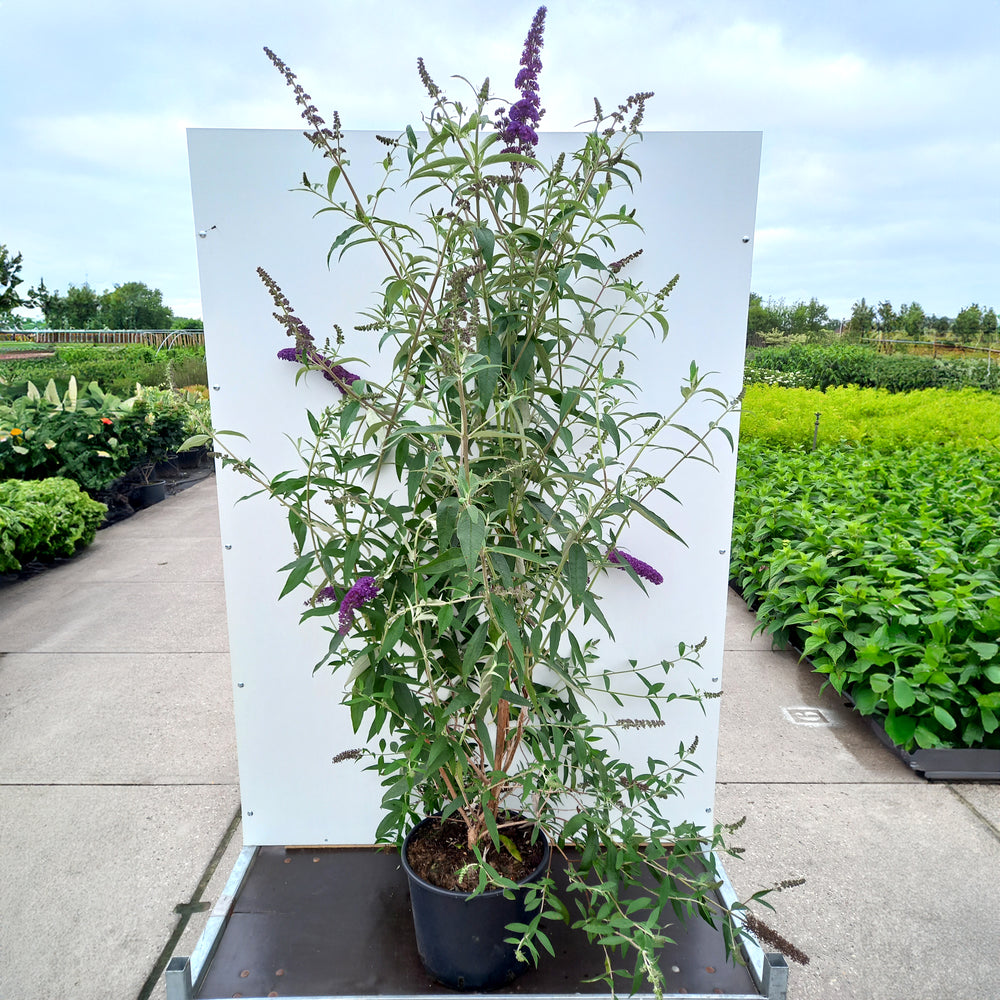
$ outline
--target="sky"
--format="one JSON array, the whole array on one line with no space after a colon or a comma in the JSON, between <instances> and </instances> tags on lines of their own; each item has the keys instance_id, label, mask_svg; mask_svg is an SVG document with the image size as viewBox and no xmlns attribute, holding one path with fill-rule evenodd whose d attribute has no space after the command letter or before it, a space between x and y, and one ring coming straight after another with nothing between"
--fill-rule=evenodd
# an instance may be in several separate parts
<instances>
[{"instance_id":1,"label":"sky","mask_svg":"<svg viewBox=\"0 0 1000 1000\"><path fill-rule=\"evenodd\" d=\"M608 108L635 91L654 91L644 130L761 130L763 139L752 287L763 296L792 302L817 297L835 317L848 316L855 300L921 303L927 313L952 316L971 302L1000 308L1000 3L993 0L838 0L551 0L548 10L540 80L545 130L571 130L592 114L594 95ZM495 92L511 96L520 52L537 3L514 0L298 0L294 3L218 0L0 0L0 243L23 255L21 292L42 279L51 291L88 283L99 292L130 280L157 287L177 315L201 316L185 132L186 128L299 128L300 120L289 89L261 51L266 44L292 67L327 118L336 107L346 128L394 131L418 122L428 100L414 69L418 55L441 85L453 74L492 81Z\"/></svg>"}]
</instances>

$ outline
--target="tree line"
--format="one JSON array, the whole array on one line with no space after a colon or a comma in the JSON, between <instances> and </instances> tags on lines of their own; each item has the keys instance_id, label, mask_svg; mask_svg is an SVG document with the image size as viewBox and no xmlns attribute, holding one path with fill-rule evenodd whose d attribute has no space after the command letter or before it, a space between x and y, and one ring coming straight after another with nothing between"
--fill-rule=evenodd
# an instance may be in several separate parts
<instances>
[{"instance_id":1,"label":"tree line","mask_svg":"<svg viewBox=\"0 0 1000 1000\"><path fill-rule=\"evenodd\" d=\"M850 318L841 319L830 317L828 308L813 297L808 302L798 301L788 305L783 299L763 298L759 293L751 293L748 312L747 335L749 343L779 343L792 338L799 340L821 339L832 334L842 335L846 340L857 341L878 334L885 336L897 334L908 339L946 338L962 344L987 343L997 340L997 313L992 307L984 308L975 302L964 308L953 318L926 313L918 302L903 303L897 308L887 299L870 306L864 297L853 304Z\"/></svg>"},{"instance_id":2,"label":"tree line","mask_svg":"<svg viewBox=\"0 0 1000 1000\"><path fill-rule=\"evenodd\" d=\"M22 254L10 252L5 245L0 244L0 328L17 329L41 326L47 329L68 329L155 330L201 328L201 320L175 316L172 309L163 303L161 291L139 281L125 282L99 293L86 282L79 286L70 283L65 293L49 290L42 279L25 293L21 291ZM43 321L33 321L16 314L15 309L41 309Z\"/></svg>"}]
</instances>

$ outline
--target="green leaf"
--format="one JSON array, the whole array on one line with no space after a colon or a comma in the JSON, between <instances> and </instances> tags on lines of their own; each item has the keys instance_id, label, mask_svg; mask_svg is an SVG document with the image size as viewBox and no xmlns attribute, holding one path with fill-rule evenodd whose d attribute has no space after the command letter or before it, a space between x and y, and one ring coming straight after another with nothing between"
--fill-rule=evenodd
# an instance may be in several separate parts
<instances>
[{"instance_id":1,"label":"green leaf","mask_svg":"<svg viewBox=\"0 0 1000 1000\"><path fill-rule=\"evenodd\" d=\"M512 857L519 862L523 860L520 852L513 841L506 834L500 834L499 837L501 843L507 850Z\"/></svg>"},{"instance_id":2,"label":"green leaf","mask_svg":"<svg viewBox=\"0 0 1000 1000\"><path fill-rule=\"evenodd\" d=\"M561 844L570 843L573 837L583 826L587 819L586 813L578 813L570 818L564 825L562 833Z\"/></svg>"},{"instance_id":3,"label":"green leaf","mask_svg":"<svg viewBox=\"0 0 1000 1000\"><path fill-rule=\"evenodd\" d=\"M401 615L394 620L387 630L380 644L376 655L376 659L380 659L385 656L391 656L403 634L406 623L406 617Z\"/></svg>"},{"instance_id":4,"label":"green leaf","mask_svg":"<svg viewBox=\"0 0 1000 1000\"><path fill-rule=\"evenodd\" d=\"M335 251L339 248L343 247L351 237L355 233L364 228L362 224L355 224L342 231L331 245L327 255L328 265Z\"/></svg>"},{"instance_id":5,"label":"green leaf","mask_svg":"<svg viewBox=\"0 0 1000 1000\"><path fill-rule=\"evenodd\" d=\"M279 599L285 596L301 584L305 579L315 562L312 553L301 556L289 564L281 568L282 573L287 570L291 571L280 594Z\"/></svg>"},{"instance_id":6,"label":"green leaf","mask_svg":"<svg viewBox=\"0 0 1000 1000\"><path fill-rule=\"evenodd\" d=\"M884 726L887 735L895 745L906 748L912 741L916 727L916 720L908 716L896 716L891 714L885 719Z\"/></svg>"},{"instance_id":7,"label":"green leaf","mask_svg":"<svg viewBox=\"0 0 1000 1000\"><path fill-rule=\"evenodd\" d=\"M633 498L625 496L622 499L634 510L636 511L666 534L678 541L687 546L687 544L677 533L673 531L662 517Z\"/></svg>"},{"instance_id":8,"label":"green leaf","mask_svg":"<svg viewBox=\"0 0 1000 1000\"><path fill-rule=\"evenodd\" d=\"M913 688L907 680L901 677L894 678L892 687L894 700L899 708L906 709L913 705L916 699L916 695Z\"/></svg>"},{"instance_id":9,"label":"green leaf","mask_svg":"<svg viewBox=\"0 0 1000 1000\"><path fill-rule=\"evenodd\" d=\"M462 666L463 677L468 677L481 655L488 635L489 627L489 621L482 621L465 647Z\"/></svg>"},{"instance_id":10,"label":"green leaf","mask_svg":"<svg viewBox=\"0 0 1000 1000\"><path fill-rule=\"evenodd\" d=\"M488 268L492 268L494 256L495 241L495 237L492 231L486 227L473 227L472 231L476 241L483 256Z\"/></svg>"},{"instance_id":11,"label":"green leaf","mask_svg":"<svg viewBox=\"0 0 1000 1000\"><path fill-rule=\"evenodd\" d=\"M504 599L494 596L492 600L492 604L503 632L511 647L515 657L522 669L524 665L524 654L523 645L515 613L511 607Z\"/></svg>"},{"instance_id":12,"label":"green leaf","mask_svg":"<svg viewBox=\"0 0 1000 1000\"><path fill-rule=\"evenodd\" d=\"M515 191L519 212L522 222L527 219L530 203L529 194L527 188L522 182L518 182Z\"/></svg>"},{"instance_id":13,"label":"green leaf","mask_svg":"<svg viewBox=\"0 0 1000 1000\"><path fill-rule=\"evenodd\" d=\"M574 607L578 605L582 599L587 586L588 578L588 562L585 550L579 543L574 543L569 550L566 563L566 573L567 581Z\"/></svg>"},{"instance_id":14,"label":"green leaf","mask_svg":"<svg viewBox=\"0 0 1000 1000\"><path fill-rule=\"evenodd\" d=\"M984 660L989 661L994 659L1000 651L1000 647L997 643L991 642L983 642L970 640L967 645L977 652L980 657Z\"/></svg>"},{"instance_id":15,"label":"green leaf","mask_svg":"<svg viewBox=\"0 0 1000 1000\"><path fill-rule=\"evenodd\" d=\"M456 528L462 553L469 573L472 573L478 561L484 545L486 532L486 523L483 514L478 508L469 506L463 509L459 514Z\"/></svg>"},{"instance_id":16,"label":"green leaf","mask_svg":"<svg viewBox=\"0 0 1000 1000\"><path fill-rule=\"evenodd\" d=\"M410 282L406 279L400 278L389 282L385 295L385 301L384 310L387 315L391 312L392 308L403 293L408 291Z\"/></svg>"},{"instance_id":17,"label":"green leaf","mask_svg":"<svg viewBox=\"0 0 1000 1000\"><path fill-rule=\"evenodd\" d=\"M945 709L939 705L935 705L933 709L933 714L935 718L942 726L950 731L955 729L957 725L953 716Z\"/></svg>"},{"instance_id":18,"label":"green leaf","mask_svg":"<svg viewBox=\"0 0 1000 1000\"><path fill-rule=\"evenodd\" d=\"M459 509L459 500L454 497L446 497L438 503L436 514L437 538L439 547L443 550L450 547L452 538L455 532Z\"/></svg>"},{"instance_id":19,"label":"green leaf","mask_svg":"<svg viewBox=\"0 0 1000 1000\"><path fill-rule=\"evenodd\" d=\"M328 198L332 198L333 191L341 175L341 168L338 166L333 166L328 173L327 186L327 194Z\"/></svg>"},{"instance_id":20,"label":"green leaf","mask_svg":"<svg viewBox=\"0 0 1000 1000\"><path fill-rule=\"evenodd\" d=\"M880 696L874 691L869 688L863 688L852 692L856 709L863 715L870 715L874 710L880 700Z\"/></svg>"}]
</instances>

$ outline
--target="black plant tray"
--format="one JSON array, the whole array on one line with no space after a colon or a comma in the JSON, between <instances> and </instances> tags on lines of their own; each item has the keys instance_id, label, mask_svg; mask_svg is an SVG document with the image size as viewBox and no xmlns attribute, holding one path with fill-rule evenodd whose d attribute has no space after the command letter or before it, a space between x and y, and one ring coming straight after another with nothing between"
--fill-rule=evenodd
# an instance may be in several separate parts
<instances>
[{"instance_id":1,"label":"black plant tray","mask_svg":"<svg viewBox=\"0 0 1000 1000\"><path fill-rule=\"evenodd\" d=\"M187 962L196 979L193 991L173 994L211 1000L227 997L418 998L462 996L432 980L422 967L416 949L405 876L396 850L359 847L289 849L271 846L243 849L248 859L239 889L228 886L223 900L226 916L201 968L194 968L197 959L172 959L166 976L179 973ZM684 924L673 924L666 932L677 941L663 948L659 960L666 979L664 998L709 997L723 994L741 1000L784 996L784 990L759 993L749 968L727 960L721 931L694 917ZM610 995L605 983L584 981L604 973L604 951L557 921L547 927L555 952L509 986L492 993L570 999L584 995ZM765 962L774 964L774 986L788 973L781 956L767 956ZM553 869L558 881L560 869L554 859Z\"/></svg>"},{"instance_id":2,"label":"black plant tray","mask_svg":"<svg viewBox=\"0 0 1000 1000\"><path fill-rule=\"evenodd\" d=\"M959 780L985 782L1000 782L1000 750L981 748L949 748L917 749L911 753L894 743L878 720L871 716L862 716L882 743L894 753L917 774L929 781L952 781ZM816 674L812 662L794 643L787 646ZM846 704L856 711L855 703L848 693L844 692L841 696ZM729 587L743 600L741 591L736 581L732 580Z\"/></svg>"},{"instance_id":3,"label":"black plant tray","mask_svg":"<svg viewBox=\"0 0 1000 1000\"><path fill-rule=\"evenodd\" d=\"M1000 750L977 748L945 748L917 749L911 753L896 745L887 734L883 726L874 717L867 717L867 721L882 743L890 749L906 764L919 775L930 781L940 780L945 781L962 780L986 782L1000 782ZM854 707L852 700L845 695L846 703Z\"/></svg>"}]
</instances>

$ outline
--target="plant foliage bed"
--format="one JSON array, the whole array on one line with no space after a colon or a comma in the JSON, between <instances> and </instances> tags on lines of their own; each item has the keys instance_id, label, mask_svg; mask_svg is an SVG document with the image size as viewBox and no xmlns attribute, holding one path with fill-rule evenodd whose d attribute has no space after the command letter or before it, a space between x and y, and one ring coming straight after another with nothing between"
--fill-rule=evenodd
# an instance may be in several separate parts
<instances>
[{"instance_id":1,"label":"plant foliage bed","mask_svg":"<svg viewBox=\"0 0 1000 1000\"><path fill-rule=\"evenodd\" d=\"M34 560L47 561L74 555L78 550L91 544L106 512L106 506L89 498L75 482L59 477L30 482L11 480L0 483L0 574L19 572L26 563Z\"/></svg>"},{"instance_id":2,"label":"plant foliage bed","mask_svg":"<svg viewBox=\"0 0 1000 1000\"><path fill-rule=\"evenodd\" d=\"M137 467L160 461L180 449L193 428L206 426L208 403L200 393L133 386L134 395L124 399L102 390L95 381L80 387L72 376L63 394L51 380L43 392L29 382L24 394L6 401L0 398L0 479L41 479L56 475L72 479L93 494L105 489Z\"/></svg>"},{"instance_id":3,"label":"plant foliage bed","mask_svg":"<svg viewBox=\"0 0 1000 1000\"><path fill-rule=\"evenodd\" d=\"M986 357L962 357L934 358L911 353L885 354L866 346L839 343L826 345L798 344L754 350L748 360L748 366L752 371L765 370L775 373L793 374L800 380L795 383L822 389L850 385L872 388L882 388L892 392L903 392L936 387L950 389L969 387L991 390L1000 389L1000 366Z\"/></svg>"},{"instance_id":4,"label":"plant foliage bed","mask_svg":"<svg viewBox=\"0 0 1000 1000\"><path fill-rule=\"evenodd\" d=\"M132 393L137 383L147 386L203 384L207 381L203 347L175 347L158 349L148 345L55 345L51 351L38 356L39 345L29 345L35 356L0 359L0 397L12 398L23 394L28 381L42 387L52 378L63 392L72 375L81 386L94 380L107 392L124 397Z\"/></svg>"},{"instance_id":5,"label":"plant foliage bed","mask_svg":"<svg viewBox=\"0 0 1000 1000\"><path fill-rule=\"evenodd\" d=\"M893 743L905 750L957 747L1000 748L1000 577L997 566L1000 501L1000 453L923 444L896 450L822 448L812 453L786 452L752 439L741 443L732 552L732 575L766 630L800 648L838 691L849 696L861 714L876 717Z\"/></svg>"},{"instance_id":6,"label":"plant foliage bed","mask_svg":"<svg viewBox=\"0 0 1000 1000\"><path fill-rule=\"evenodd\" d=\"M1000 445L1000 396L975 389L948 390L928 389L906 393L891 393L885 390L844 386L824 390L756 384L747 387L742 407L741 439L766 440L770 444L788 448L811 447L819 414L818 441L819 445L856 444L873 445L883 449L936 443L959 447Z\"/></svg>"}]
</instances>

